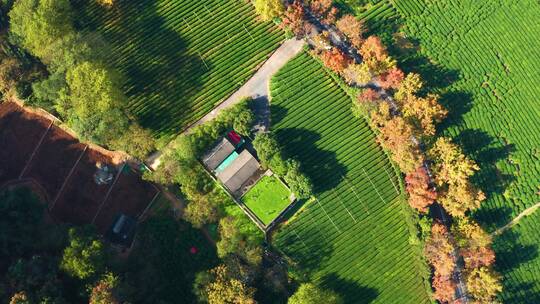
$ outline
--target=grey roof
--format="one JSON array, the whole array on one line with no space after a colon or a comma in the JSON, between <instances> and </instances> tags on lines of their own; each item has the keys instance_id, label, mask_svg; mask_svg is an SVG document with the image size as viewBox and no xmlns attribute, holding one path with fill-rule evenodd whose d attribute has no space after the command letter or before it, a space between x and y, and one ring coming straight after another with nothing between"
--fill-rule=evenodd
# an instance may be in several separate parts
<instances>
[{"instance_id":1,"label":"grey roof","mask_svg":"<svg viewBox=\"0 0 540 304\"><path fill-rule=\"evenodd\" d=\"M259 163L247 150L243 150L237 158L228 166L221 172L216 175L225 185L232 192L236 192L260 167Z\"/></svg>"},{"instance_id":2,"label":"grey roof","mask_svg":"<svg viewBox=\"0 0 540 304\"><path fill-rule=\"evenodd\" d=\"M211 170L213 170L219 166L235 149L235 148L226 138L222 138L214 148L205 155L203 156L202 160L205 165Z\"/></svg>"}]
</instances>

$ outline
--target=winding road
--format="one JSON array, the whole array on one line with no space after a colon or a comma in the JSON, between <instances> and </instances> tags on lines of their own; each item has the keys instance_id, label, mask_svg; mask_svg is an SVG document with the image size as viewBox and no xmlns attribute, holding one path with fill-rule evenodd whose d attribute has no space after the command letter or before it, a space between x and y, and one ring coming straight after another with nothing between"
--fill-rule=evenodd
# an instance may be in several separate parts
<instances>
[{"instance_id":1,"label":"winding road","mask_svg":"<svg viewBox=\"0 0 540 304\"><path fill-rule=\"evenodd\" d=\"M217 117L223 110L236 104L245 97L252 97L255 101L255 115L257 119L255 128L261 130L268 130L270 113L269 104L269 86L271 78L277 72L290 60L300 53L305 45L305 41L293 38L284 41L284 42L243 86L220 104L210 112L184 130L183 133L187 133L193 128ZM160 163L161 151L157 151L148 157L145 163L153 170L157 169Z\"/></svg>"}]
</instances>

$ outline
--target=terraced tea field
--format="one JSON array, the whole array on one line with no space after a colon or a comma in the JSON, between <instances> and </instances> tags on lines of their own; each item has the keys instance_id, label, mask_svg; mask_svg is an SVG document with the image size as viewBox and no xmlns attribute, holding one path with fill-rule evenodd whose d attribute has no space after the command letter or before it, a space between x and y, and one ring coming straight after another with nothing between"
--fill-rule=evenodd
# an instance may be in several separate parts
<instances>
[{"instance_id":1,"label":"terraced tea field","mask_svg":"<svg viewBox=\"0 0 540 304\"><path fill-rule=\"evenodd\" d=\"M288 157L294 157L300 160L306 173L315 184L315 199L278 230L274 237L274 245L300 266L312 280L343 295L345 303L429 303L429 296L423 276L428 276L427 267L421 263L419 248L408 244L411 231L408 221L412 217L400 191L400 182L388 158L377 144L373 133L366 121L353 117L351 110L351 99L326 73L318 62L303 52L283 68L273 79L271 87L272 97L272 127Z\"/></svg>"},{"instance_id":2,"label":"terraced tea field","mask_svg":"<svg viewBox=\"0 0 540 304\"><path fill-rule=\"evenodd\" d=\"M463 144L467 152L475 158L483 168L476 180L488 195L488 199L475 215L489 230L503 225L525 209L540 201L538 194L540 183L540 106L538 100L540 93L540 17L540 3L535 0L508 1L504 0L479 1L471 0L458 1L450 0L395 0L391 1L399 13L408 37L419 43L420 58L405 58L411 63L404 68L420 71L430 83L430 87L438 89L444 96L443 103L450 109L450 116L441 131ZM505 303L540 303L540 260L538 249L540 242L540 214L533 214L495 240L495 248L497 252L497 266L504 276L504 291L500 298ZM425 66L419 66L417 62L423 62Z\"/></svg>"},{"instance_id":3,"label":"terraced tea field","mask_svg":"<svg viewBox=\"0 0 540 304\"><path fill-rule=\"evenodd\" d=\"M79 21L84 28L101 33L112 48L109 52L111 63L126 76L125 91L129 98L129 106L131 113L135 115L143 126L150 128L159 136L173 135L207 113L221 101L241 86L255 71L257 66L262 63L279 44L283 37L282 33L270 23L258 21L252 6L244 1L234 0L216 0L200 1L190 0L156 1L144 0L117 0L112 8L104 8L97 5L95 1L81 1Z\"/></svg>"}]
</instances>

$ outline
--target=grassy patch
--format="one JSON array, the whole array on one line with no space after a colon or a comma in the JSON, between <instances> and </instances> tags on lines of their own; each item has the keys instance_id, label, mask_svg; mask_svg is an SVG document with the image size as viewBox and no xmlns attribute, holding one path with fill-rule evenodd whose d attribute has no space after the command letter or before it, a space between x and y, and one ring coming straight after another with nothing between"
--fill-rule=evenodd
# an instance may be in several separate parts
<instances>
[{"instance_id":1,"label":"grassy patch","mask_svg":"<svg viewBox=\"0 0 540 304\"><path fill-rule=\"evenodd\" d=\"M274 176L265 176L245 194L242 199L247 206L248 206L266 226L289 204L290 191Z\"/></svg>"}]
</instances>

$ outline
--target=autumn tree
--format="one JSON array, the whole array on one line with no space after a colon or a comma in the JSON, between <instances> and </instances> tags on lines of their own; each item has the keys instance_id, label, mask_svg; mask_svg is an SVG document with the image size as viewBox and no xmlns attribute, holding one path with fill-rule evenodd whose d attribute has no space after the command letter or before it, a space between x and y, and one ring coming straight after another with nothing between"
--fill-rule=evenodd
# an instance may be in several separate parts
<instances>
[{"instance_id":1,"label":"autumn tree","mask_svg":"<svg viewBox=\"0 0 540 304\"><path fill-rule=\"evenodd\" d=\"M330 290L326 290L312 283L303 283L293 295L288 299L288 304L310 304L315 303L336 304L340 304L344 303L342 298L336 293Z\"/></svg>"},{"instance_id":2,"label":"autumn tree","mask_svg":"<svg viewBox=\"0 0 540 304\"><path fill-rule=\"evenodd\" d=\"M255 290L244 283L242 281L231 274L231 270L225 265L220 265L208 271L211 276L210 281L204 290L206 298L209 304L255 304L254 296Z\"/></svg>"},{"instance_id":3,"label":"autumn tree","mask_svg":"<svg viewBox=\"0 0 540 304\"><path fill-rule=\"evenodd\" d=\"M473 298L481 303L492 303L498 293L502 291L501 277L498 273L493 270L486 267L482 267L480 268L474 269L466 275L466 279L467 291Z\"/></svg>"},{"instance_id":4,"label":"autumn tree","mask_svg":"<svg viewBox=\"0 0 540 304\"><path fill-rule=\"evenodd\" d=\"M336 24L337 29L346 36L354 47L359 48L362 46L363 41L362 36L366 31L364 23L352 15L348 14L339 19Z\"/></svg>"},{"instance_id":5,"label":"autumn tree","mask_svg":"<svg viewBox=\"0 0 540 304\"><path fill-rule=\"evenodd\" d=\"M372 74L375 75L380 75L386 73L392 69L396 68L396 61L389 56L385 47L382 43L379 37L375 36L369 36L363 43L359 50L359 52L362 57L364 63L369 67Z\"/></svg>"},{"instance_id":6,"label":"autumn tree","mask_svg":"<svg viewBox=\"0 0 540 304\"><path fill-rule=\"evenodd\" d=\"M115 290L118 285L118 279L113 273L108 273L92 287L89 300L89 304L116 304L120 303L116 294Z\"/></svg>"},{"instance_id":7,"label":"autumn tree","mask_svg":"<svg viewBox=\"0 0 540 304\"><path fill-rule=\"evenodd\" d=\"M455 268L454 250L454 246L450 243L447 228L442 224L437 222L433 224L430 237L426 241L424 252L427 260L433 267L436 274L444 277L451 276Z\"/></svg>"},{"instance_id":8,"label":"autumn tree","mask_svg":"<svg viewBox=\"0 0 540 304\"><path fill-rule=\"evenodd\" d=\"M440 187L441 191L439 201L448 212L453 216L463 216L469 210L477 209L485 198L484 193L472 185L469 179L479 168L476 163L464 155L460 147L453 143L447 138L441 136L435 143L428 153L433 162L433 169L435 176L435 180Z\"/></svg>"},{"instance_id":9,"label":"autumn tree","mask_svg":"<svg viewBox=\"0 0 540 304\"><path fill-rule=\"evenodd\" d=\"M367 83L372 79L371 71L368 65L364 63L360 64L351 63L342 71L342 75L346 82L352 85L362 85Z\"/></svg>"},{"instance_id":10,"label":"autumn tree","mask_svg":"<svg viewBox=\"0 0 540 304\"><path fill-rule=\"evenodd\" d=\"M371 88L366 88L368 89L364 89L357 97L358 102L363 103L369 103L377 101L381 99L380 93L375 90Z\"/></svg>"},{"instance_id":11,"label":"autumn tree","mask_svg":"<svg viewBox=\"0 0 540 304\"><path fill-rule=\"evenodd\" d=\"M263 20L271 20L274 18L279 16L284 13L285 9L282 0L253 0L253 4L257 13L260 15Z\"/></svg>"},{"instance_id":12,"label":"autumn tree","mask_svg":"<svg viewBox=\"0 0 540 304\"><path fill-rule=\"evenodd\" d=\"M323 31L320 33L312 36L311 38L313 45L314 48L317 53L319 53L323 51L328 50L332 48L331 43L330 45L329 32L327 31Z\"/></svg>"},{"instance_id":13,"label":"autumn tree","mask_svg":"<svg viewBox=\"0 0 540 304\"><path fill-rule=\"evenodd\" d=\"M9 304L30 304L32 303L28 297L25 292L16 292L11 298Z\"/></svg>"},{"instance_id":14,"label":"autumn tree","mask_svg":"<svg viewBox=\"0 0 540 304\"><path fill-rule=\"evenodd\" d=\"M426 97L417 97L413 95L410 95L401 101L402 105L402 115L406 118L419 130L421 135L427 136L431 136L435 135L435 125L443 120L449 112L438 103L439 96L431 94Z\"/></svg>"},{"instance_id":15,"label":"autumn tree","mask_svg":"<svg viewBox=\"0 0 540 304\"><path fill-rule=\"evenodd\" d=\"M465 263L465 269L472 269L481 267L486 266L488 267L494 264L495 260L495 254L494 250L488 247L480 247L476 248L468 248L460 250L460 254L463 258Z\"/></svg>"},{"instance_id":16,"label":"autumn tree","mask_svg":"<svg viewBox=\"0 0 540 304\"><path fill-rule=\"evenodd\" d=\"M480 225L473 220L467 217L459 217L455 218L451 228L452 233L456 240L457 245L461 248L473 248L486 247L490 245L492 241L491 236L485 231L480 227Z\"/></svg>"},{"instance_id":17,"label":"autumn tree","mask_svg":"<svg viewBox=\"0 0 540 304\"><path fill-rule=\"evenodd\" d=\"M321 56L322 62L323 60L324 65L335 72L340 73L348 66L351 60L348 56L337 48L333 48L332 50L323 52Z\"/></svg>"},{"instance_id":18,"label":"autumn tree","mask_svg":"<svg viewBox=\"0 0 540 304\"><path fill-rule=\"evenodd\" d=\"M377 111L371 114L371 119L374 124L379 129L378 140L383 147L391 152L392 158L398 165L403 173L407 173L414 170L423 163L423 157L417 144L412 140L413 136L413 129L402 117L390 115L390 106L386 103L380 103Z\"/></svg>"},{"instance_id":19,"label":"autumn tree","mask_svg":"<svg viewBox=\"0 0 540 304\"><path fill-rule=\"evenodd\" d=\"M379 83L382 88L387 89L395 89L399 88L405 77L404 73L399 68L395 67L384 73L379 76Z\"/></svg>"},{"instance_id":20,"label":"autumn tree","mask_svg":"<svg viewBox=\"0 0 540 304\"><path fill-rule=\"evenodd\" d=\"M360 55L362 56L363 60L368 61L372 60L381 61L385 59L388 55L386 48L383 44L379 37L375 36L369 36L363 43L359 51Z\"/></svg>"},{"instance_id":21,"label":"autumn tree","mask_svg":"<svg viewBox=\"0 0 540 304\"><path fill-rule=\"evenodd\" d=\"M299 37L305 35L305 27L304 25L305 11L304 7L301 2L297 0L292 4L288 6L286 12L284 13L283 20L281 24L282 28L283 27L289 28L295 35Z\"/></svg>"},{"instance_id":22,"label":"autumn tree","mask_svg":"<svg viewBox=\"0 0 540 304\"><path fill-rule=\"evenodd\" d=\"M331 24L335 23L339 11L337 7L333 6L333 0L311 0L309 6L311 13L320 19L323 23L327 24Z\"/></svg>"},{"instance_id":23,"label":"autumn tree","mask_svg":"<svg viewBox=\"0 0 540 304\"><path fill-rule=\"evenodd\" d=\"M430 185L430 179L427 170L422 166L413 171L412 171L407 174L405 178L406 184L406 189L409 195L409 204L414 208L423 213L427 212L427 208L435 201L437 197L437 193Z\"/></svg>"},{"instance_id":24,"label":"autumn tree","mask_svg":"<svg viewBox=\"0 0 540 304\"><path fill-rule=\"evenodd\" d=\"M396 93L394 94L394 98L399 101L404 99L415 94L422 88L423 84L419 74L413 73L408 73L401 83L397 89Z\"/></svg>"},{"instance_id":25,"label":"autumn tree","mask_svg":"<svg viewBox=\"0 0 540 304\"><path fill-rule=\"evenodd\" d=\"M451 276L441 276L440 274L436 274L433 279L432 285L434 290L434 298L441 303L451 303L455 300L455 296L457 285L454 281Z\"/></svg>"},{"instance_id":26,"label":"autumn tree","mask_svg":"<svg viewBox=\"0 0 540 304\"><path fill-rule=\"evenodd\" d=\"M114 5L114 0L97 0L97 3L102 6L106 7L110 7Z\"/></svg>"}]
</instances>

